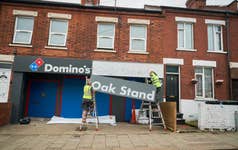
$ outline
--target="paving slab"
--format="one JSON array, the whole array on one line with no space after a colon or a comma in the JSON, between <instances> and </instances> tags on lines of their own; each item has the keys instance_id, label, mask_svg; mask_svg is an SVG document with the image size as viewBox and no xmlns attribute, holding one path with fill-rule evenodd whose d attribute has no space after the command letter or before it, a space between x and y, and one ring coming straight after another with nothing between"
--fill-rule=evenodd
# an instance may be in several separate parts
<instances>
[{"instance_id":1,"label":"paving slab","mask_svg":"<svg viewBox=\"0 0 238 150\"><path fill-rule=\"evenodd\" d=\"M0 150L128 150L175 150L220 149L238 149L238 132L205 132L179 133L167 131L160 127L154 127L152 131L150 132L147 125L139 125L124 123L118 123L117 126L104 125L100 125L99 131L95 131L95 126L89 126L88 130L83 132L76 129L80 126L77 124L59 124L47 125L45 121L34 121L28 125L7 125L0 128Z\"/></svg>"}]
</instances>

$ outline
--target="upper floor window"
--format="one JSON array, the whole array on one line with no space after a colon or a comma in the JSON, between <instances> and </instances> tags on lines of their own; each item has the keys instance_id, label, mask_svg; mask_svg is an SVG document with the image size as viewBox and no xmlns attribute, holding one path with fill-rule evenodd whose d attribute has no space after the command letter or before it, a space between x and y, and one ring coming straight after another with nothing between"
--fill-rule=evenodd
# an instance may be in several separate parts
<instances>
[{"instance_id":1,"label":"upper floor window","mask_svg":"<svg viewBox=\"0 0 238 150\"><path fill-rule=\"evenodd\" d=\"M16 16L15 27L14 35L13 39L13 43L22 44L31 44L33 30L34 22L34 17L20 16Z\"/></svg>"},{"instance_id":2,"label":"upper floor window","mask_svg":"<svg viewBox=\"0 0 238 150\"><path fill-rule=\"evenodd\" d=\"M102 49L109 49L113 50L114 48L114 44L115 28L115 24L113 23L98 23L97 41L97 48Z\"/></svg>"},{"instance_id":3,"label":"upper floor window","mask_svg":"<svg viewBox=\"0 0 238 150\"><path fill-rule=\"evenodd\" d=\"M146 52L146 48L147 34L147 25L141 25L135 24L131 24L130 27L130 51L135 51Z\"/></svg>"},{"instance_id":4,"label":"upper floor window","mask_svg":"<svg viewBox=\"0 0 238 150\"><path fill-rule=\"evenodd\" d=\"M193 25L192 23L178 22L177 26L178 34L178 48L181 49L193 49L194 47L194 45L193 40L194 42L193 35Z\"/></svg>"},{"instance_id":5,"label":"upper floor window","mask_svg":"<svg viewBox=\"0 0 238 150\"><path fill-rule=\"evenodd\" d=\"M208 31L207 30L208 34L208 50L211 51L223 51L223 44L222 40L223 42L222 31L222 26L220 25L215 25L209 24L207 29Z\"/></svg>"},{"instance_id":6,"label":"upper floor window","mask_svg":"<svg viewBox=\"0 0 238 150\"><path fill-rule=\"evenodd\" d=\"M59 49L67 49L66 45L68 29L68 23L70 18L71 20L72 16L71 14L53 13L48 13L48 18L50 18L49 36L48 43L48 45L51 47L46 46L46 48L55 48L54 46L58 47L56 48Z\"/></svg>"},{"instance_id":7,"label":"upper floor window","mask_svg":"<svg viewBox=\"0 0 238 150\"><path fill-rule=\"evenodd\" d=\"M21 44L23 46L32 46L30 45L32 42L32 37L34 25L34 17L38 16L38 12L37 11L33 11L19 10L14 9L13 11L13 15L16 16L15 23L13 39L12 44L13 42L13 47L16 44ZM12 45L11 43L10 46Z\"/></svg>"},{"instance_id":8,"label":"upper floor window","mask_svg":"<svg viewBox=\"0 0 238 150\"><path fill-rule=\"evenodd\" d=\"M213 81L213 68L211 67L196 67L195 70L195 79L198 81L195 88L196 88L196 98L203 98L207 99L205 98L213 99L214 97L213 90L214 92Z\"/></svg>"},{"instance_id":9,"label":"upper floor window","mask_svg":"<svg viewBox=\"0 0 238 150\"><path fill-rule=\"evenodd\" d=\"M195 51L194 46L194 39L193 26L195 22L196 24L196 20L195 18L181 17L175 17L175 19L177 23L177 50L182 50Z\"/></svg>"},{"instance_id":10,"label":"upper floor window","mask_svg":"<svg viewBox=\"0 0 238 150\"><path fill-rule=\"evenodd\" d=\"M50 27L49 36L48 45L53 46L66 46L66 42L68 29L68 20L55 19L51 19L50 22Z\"/></svg>"},{"instance_id":11,"label":"upper floor window","mask_svg":"<svg viewBox=\"0 0 238 150\"><path fill-rule=\"evenodd\" d=\"M209 19L205 19L205 23L207 24L208 43L208 51L213 52L223 52L223 39L222 26L225 25L225 21L223 20L217 20Z\"/></svg>"}]
</instances>

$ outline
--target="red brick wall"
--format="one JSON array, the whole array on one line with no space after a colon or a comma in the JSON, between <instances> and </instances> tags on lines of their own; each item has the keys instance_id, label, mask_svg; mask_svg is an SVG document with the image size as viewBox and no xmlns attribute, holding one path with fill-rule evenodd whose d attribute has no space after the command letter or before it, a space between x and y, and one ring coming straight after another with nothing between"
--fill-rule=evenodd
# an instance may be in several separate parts
<instances>
[{"instance_id":1,"label":"red brick wall","mask_svg":"<svg viewBox=\"0 0 238 150\"><path fill-rule=\"evenodd\" d=\"M234 62L238 62L238 17L231 17L230 20L230 45L231 57L231 61Z\"/></svg>"},{"instance_id":2,"label":"red brick wall","mask_svg":"<svg viewBox=\"0 0 238 150\"><path fill-rule=\"evenodd\" d=\"M205 23L205 19L214 19L225 20L221 17L212 17L205 15L201 15L197 16L193 14L189 15L190 14L175 13L171 13L167 12L166 18L163 23L164 28L163 29L163 57L174 58L180 58L184 59L184 65L181 66L181 99L194 99L195 95L195 86L190 82L194 77L194 68L192 64L192 60L200 60L217 61L217 66L214 70L214 80L221 79L225 82L220 86L215 86L215 98L220 99L228 99L228 85L227 81L228 77L226 73L228 68L227 67L227 54L207 53L208 46L207 41L207 26ZM194 25L194 48L198 50L196 52L180 51L176 50L177 46L177 24L175 21L175 16L182 17L187 17L196 18L196 22ZM224 27L223 30L224 50L226 50L226 33Z\"/></svg>"},{"instance_id":3,"label":"red brick wall","mask_svg":"<svg viewBox=\"0 0 238 150\"><path fill-rule=\"evenodd\" d=\"M237 9L238 5L237 7L238 2L236 1L234 1L227 7L231 10L238 11L238 7Z\"/></svg>"},{"instance_id":4,"label":"red brick wall","mask_svg":"<svg viewBox=\"0 0 238 150\"><path fill-rule=\"evenodd\" d=\"M158 59L158 55L162 58L158 53L155 57L155 53L159 52L162 48L158 41L161 37L160 26L160 21L158 18L159 14L153 15L153 13L150 17L146 16L142 13L126 13L122 12L120 13L116 12L96 11L72 9L71 10L56 8L47 9L46 7L28 7L23 5L21 6L11 4L4 6L2 10L3 16L7 16L8 19L1 18L6 22L1 24L1 28L0 30L3 35L0 45L1 49L1 53L8 54L12 54L14 49L16 49L19 55L43 55L47 56L68 57L75 57L83 59L89 59L112 60L119 61L121 60L126 61L153 62L162 63L162 59ZM38 10L38 15L35 19L34 29L32 42L33 48L9 47L9 44L12 42L14 29L15 17L12 13L13 9L26 10ZM48 40L49 28L50 20L47 16L47 12L66 13L72 14L72 18L69 22L69 26L67 42L67 46L68 50L45 49L45 46L47 46ZM115 49L118 53L112 53L94 52L96 45L97 23L95 20L95 16L104 16L115 17L120 18L121 22L116 24L116 32ZM128 18L135 18L148 19L151 21L151 25L148 26L148 33L147 48L150 55L132 54L128 54L129 46L129 25L127 22ZM156 43L156 45L152 44L152 41Z\"/></svg>"},{"instance_id":5,"label":"red brick wall","mask_svg":"<svg viewBox=\"0 0 238 150\"><path fill-rule=\"evenodd\" d=\"M79 9L74 8L68 9L57 7L38 6L15 5L11 4L7 5L3 4L1 11L2 14L0 28L0 41L0 54L12 54L15 49L18 55L40 55L56 57L75 57L81 59L103 60L114 61L144 62L153 63L163 63L163 58L180 58L184 59L184 65L181 66L181 99L194 99L195 96L194 87L190 80L194 78L194 68L192 65L192 60L204 60L215 61L217 62L217 66L214 71L215 80L220 79L224 80L224 83L220 86L215 86L215 98L220 99L228 99L227 67L226 54L207 53L207 26L205 23L205 19L216 19L225 20L224 17L219 17L218 14L214 15L208 14L195 14L195 12L190 14L178 12L172 12L166 11L166 13L162 15L158 14L147 14L136 12L124 12L99 10ZM14 28L15 18L12 13L13 9L38 11L38 15L35 19L34 29L32 42L33 48L13 47L9 47L9 45L12 41ZM46 49L48 41L49 27L50 20L47 16L47 12L66 13L72 14L72 18L69 22L69 26L67 42L67 46L68 50L64 50ZM116 53L95 52L96 44L97 24L95 20L95 16L103 16L116 17L120 20L116 23L115 46ZM137 19L137 18L150 20L150 24L147 31L147 49L149 53L148 55L135 54L128 54L129 46L129 25L126 20L129 18ZM175 16L196 18L197 22L194 26L194 43L196 52L176 51L177 45L177 25L175 21ZM223 32L224 47L225 51L227 46L225 28ZM235 28L237 24L232 24L231 30L237 30ZM236 38L234 38L231 42L235 43ZM232 48L237 51L237 46Z\"/></svg>"}]
</instances>

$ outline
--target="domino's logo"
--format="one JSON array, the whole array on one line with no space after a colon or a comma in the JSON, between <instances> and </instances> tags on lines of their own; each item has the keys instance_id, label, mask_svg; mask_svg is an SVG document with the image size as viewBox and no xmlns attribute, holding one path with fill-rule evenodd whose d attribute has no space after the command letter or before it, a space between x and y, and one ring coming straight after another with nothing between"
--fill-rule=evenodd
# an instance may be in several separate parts
<instances>
[{"instance_id":1,"label":"domino's logo","mask_svg":"<svg viewBox=\"0 0 238 150\"><path fill-rule=\"evenodd\" d=\"M39 69L44 63L44 61L40 58L36 59L32 64L30 64L29 68L33 71L38 71L38 67Z\"/></svg>"}]
</instances>

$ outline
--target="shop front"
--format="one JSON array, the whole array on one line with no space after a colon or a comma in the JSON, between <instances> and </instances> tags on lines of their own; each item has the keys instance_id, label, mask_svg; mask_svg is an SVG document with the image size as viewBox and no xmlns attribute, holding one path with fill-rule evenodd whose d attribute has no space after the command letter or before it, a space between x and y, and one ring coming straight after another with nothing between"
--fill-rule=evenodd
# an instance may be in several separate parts
<instances>
[{"instance_id":1,"label":"shop front","mask_svg":"<svg viewBox=\"0 0 238 150\"><path fill-rule=\"evenodd\" d=\"M81 107L83 92L83 87L85 83L85 77L91 75L92 67L92 61L88 60L83 60L63 58L52 58L32 56L16 56L14 61L13 70L13 78L11 100L13 104L12 115L12 122L17 122L19 118L25 116L34 117L51 118L53 115L71 118L76 118L81 117ZM102 95L97 95L100 97Z\"/></svg>"},{"instance_id":2,"label":"shop front","mask_svg":"<svg viewBox=\"0 0 238 150\"><path fill-rule=\"evenodd\" d=\"M163 65L158 64L132 63L108 62L75 59L63 58L54 58L31 56L16 56L14 61L13 70L13 81L11 86L12 92L11 97L11 101L13 104L11 121L16 124L19 119L25 116L33 117L50 118L54 116L59 116L67 118L80 118L82 114L81 106L83 94L83 87L85 84L85 79L93 74L98 75L106 76L140 82L145 82L145 78L149 77L149 70L155 70L159 75L163 76ZM132 107L139 108L141 103L141 100L119 96L104 93L96 92L97 111L99 116L108 115L116 115L116 121L124 122L125 121L129 122L131 118L131 113Z\"/></svg>"}]
</instances>

